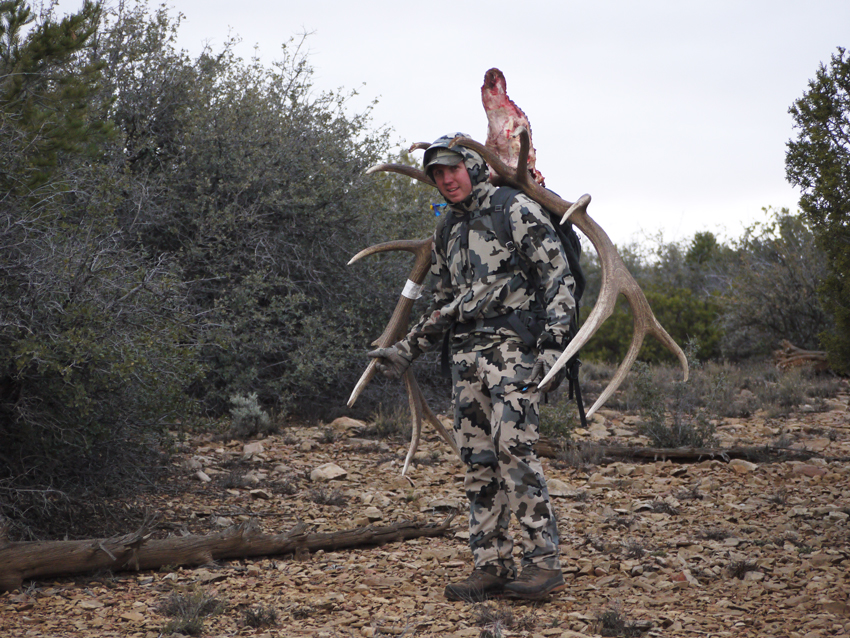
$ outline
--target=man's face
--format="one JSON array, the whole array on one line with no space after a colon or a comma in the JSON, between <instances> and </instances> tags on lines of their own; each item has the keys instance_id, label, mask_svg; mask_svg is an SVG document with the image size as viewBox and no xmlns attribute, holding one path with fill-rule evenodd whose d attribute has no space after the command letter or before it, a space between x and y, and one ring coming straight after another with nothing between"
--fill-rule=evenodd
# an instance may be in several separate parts
<instances>
[{"instance_id":1,"label":"man's face","mask_svg":"<svg viewBox=\"0 0 850 638\"><path fill-rule=\"evenodd\" d=\"M470 178L464 163L461 162L453 166L439 165L434 166L431 171L434 180L440 193L451 203L455 204L463 201L469 196L472 191L472 186Z\"/></svg>"}]
</instances>

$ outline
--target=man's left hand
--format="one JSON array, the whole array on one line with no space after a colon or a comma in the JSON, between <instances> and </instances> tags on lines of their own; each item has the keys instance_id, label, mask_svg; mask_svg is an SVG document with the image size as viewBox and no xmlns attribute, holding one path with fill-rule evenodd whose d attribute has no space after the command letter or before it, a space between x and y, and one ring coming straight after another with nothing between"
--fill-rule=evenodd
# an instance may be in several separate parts
<instances>
[{"instance_id":1,"label":"man's left hand","mask_svg":"<svg viewBox=\"0 0 850 638\"><path fill-rule=\"evenodd\" d=\"M529 384L539 383L549 372L553 368L561 353L558 349L548 349L540 352L532 370L529 380ZM566 368L563 367L543 386L538 385L537 390L542 393L554 391L560 384L566 376Z\"/></svg>"}]
</instances>

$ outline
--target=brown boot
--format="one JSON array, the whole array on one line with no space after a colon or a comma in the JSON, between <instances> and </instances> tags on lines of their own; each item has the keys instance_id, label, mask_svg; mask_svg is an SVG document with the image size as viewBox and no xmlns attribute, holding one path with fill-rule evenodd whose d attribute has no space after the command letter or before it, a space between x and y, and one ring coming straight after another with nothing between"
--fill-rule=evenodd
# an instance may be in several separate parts
<instances>
[{"instance_id":1,"label":"brown boot","mask_svg":"<svg viewBox=\"0 0 850 638\"><path fill-rule=\"evenodd\" d=\"M503 593L506 583L510 582L510 578L497 576L477 567L465 580L449 584L445 589L445 597L451 601L480 602Z\"/></svg>"},{"instance_id":2,"label":"brown boot","mask_svg":"<svg viewBox=\"0 0 850 638\"><path fill-rule=\"evenodd\" d=\"M521 574L517 579L506 584L504 588L505 594L510 597L531 600L539 600L555 592L563 590L566 586L561 569L550 570L531 565L523 567Z\"/></svg>"}]
</instances>

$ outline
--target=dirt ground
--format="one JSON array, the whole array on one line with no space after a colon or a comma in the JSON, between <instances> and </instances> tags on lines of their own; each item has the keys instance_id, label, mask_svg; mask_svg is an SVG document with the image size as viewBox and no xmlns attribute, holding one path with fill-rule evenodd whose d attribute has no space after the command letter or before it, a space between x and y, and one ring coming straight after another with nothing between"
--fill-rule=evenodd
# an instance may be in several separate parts
<instances>
[{"instance_id":1,"label":"dirt ground","mask_svg":"<svg viewBox=\"0 0 850 638\"><path fill-rule=\"evenodd\" d=\"M559 521L567 589L538 604L501 600L480 604L446 601L442 591L447 582L465 577L472 565L466 542L462 471L445 445L429 431L407 479L399 476L406 445L362 439L362 424L344 420L318 428L292 428L259 441L222 441L207 437L191 441L176 458L172 490L144 496L144 505L159 515L157 533L209 533L254 517L267 533L284 532L302 520L318 533L407 520L441 522L453 506L460 510L452 534L374 547L299 556L277 556L190 568L165 567L156 572L95 574L25 583L22 590L0 594L0 637L92 636L154 638L162 635L177 601L217 600L221 611L203 618L202 636L421 636L494 638L498 636L562 637L597 636L781 636L809 638L850 635L850 417L847 394L841 394L821 412L803 410L780 419L726 419L716 425L721 447L773 445L817 452L812 459L761 463L717 458L691 463L594 458L543 459ZM604 410L575 439L638 446L647 442L637 435L637 417ZM332 480L310 479L313 471L331 462L343 471Z\"/></svg>"}]
</instances>

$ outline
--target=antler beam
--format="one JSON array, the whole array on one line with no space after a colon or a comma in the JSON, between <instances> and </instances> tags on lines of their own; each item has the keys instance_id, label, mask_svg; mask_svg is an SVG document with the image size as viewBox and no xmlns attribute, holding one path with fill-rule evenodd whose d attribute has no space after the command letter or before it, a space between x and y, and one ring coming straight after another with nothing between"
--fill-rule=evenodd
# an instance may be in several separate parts
<instances>
[{"instance_id":1,"label":"antler beam","mask_svg":"<svg viewBox=\"0 0 850 638\"><path fill-rule=\"evenodd\" d=\"M587 214L586 209L591 199L589 195L583 195L575 204L564 200L532 180L525 161L530 143L527 131L521 128L517 133L521 141L520 160L516 169L509 167L491 150L469 138L458 137L451 143L472 149L481 154L490 167L508 184L519 189L529 197L549 210L561 215L561 224L569 219L588 237L599 255L602 273L602 285L598 299L587 320L540 385L544 385L550 379L574 356L613 312L618 294L622 293L632 308L634 319L633 338L626 356L611 381L586 415L591 416L618 388L636 359L646 334L652 334L678 358L683 370L683 380L687 381L689 374L687 358L682 350L656 319L641 289L626 267L615 247L605 231Z\"/></svg>"},{"instance_id":2,"label":"antler beam","mask_svg":"<svg viewBox=\"0 0 850 638\"><path fill-rule=\"evenodd\" d=\"M628 352L611 381L587 413L588 417L597 411L621 384L636 359L645 336L651 334L676 355L683 369L683 380L687 381L689 372L686 355L656 319L641 289L628 270L607 234L585 211L592 198L584 194L575 204L564 200L532 180L527 168L527 159L530 142L527 130L519 129L521 151L516 169L505 164L494 152L470 138L457 137L452 143L472 149L482 155L492 170L507 184L519 189L529 197L549 210L561 215L561 224L569 219L588 237L599 255L602 274L602 285L598 299L588 318L540 385L544 384L576 354L613 312L618 295L622 293L632 308L634 317L634 333ZM427 404L412 372L409 368L404 375L413 422L413 432L402 474L406 474L419 443L423 416L432 424L455 452L459 455L455 442ZM407 250L417 257L407 285L419 288L428 272L432 243L430 239L388 242L365 249L351 259L349 265L366 256L390 250ZM378 347L390 347L402 337L416 296L406 294L406 287L385 331L373 344ZM435 187L434 183L423 171L413 167L399 164L379 164L368 169L365 173L396 172ZM348 402L349 408L375 375L377 362L373 359L359 380ZM429 144L420 143L412 145L411 150L427 148Z\"/></svg>"},{"instance_id":3,"label":"antler beam","mask_svg":"<svg viewBox=\"0 0 850 638\"><path fill-rule=\"evenodd\" d=\"M408 251L416 255L413 268L395 309L386 328L380 337L371 344L380 348L392 346L404 335L412 308L422 284L429 270L431 261L432 238L420 240L401 240L388 242L367 248L355 255L347 264L350 265L364 257L382 252L400 250ZM459 452L453 439L428 405L415 378L412 369L407 369L403 378L407 389L412 419L412 433L411 442L401 475L406 475L413 457L417 451L421 434L423 416L431 423L458 456ZM356 385L348 401L351 408L368 383L375 377L377 360L373 358ZM398 165L380 165L395 168Z\"/></svg>"}]
</instances>

